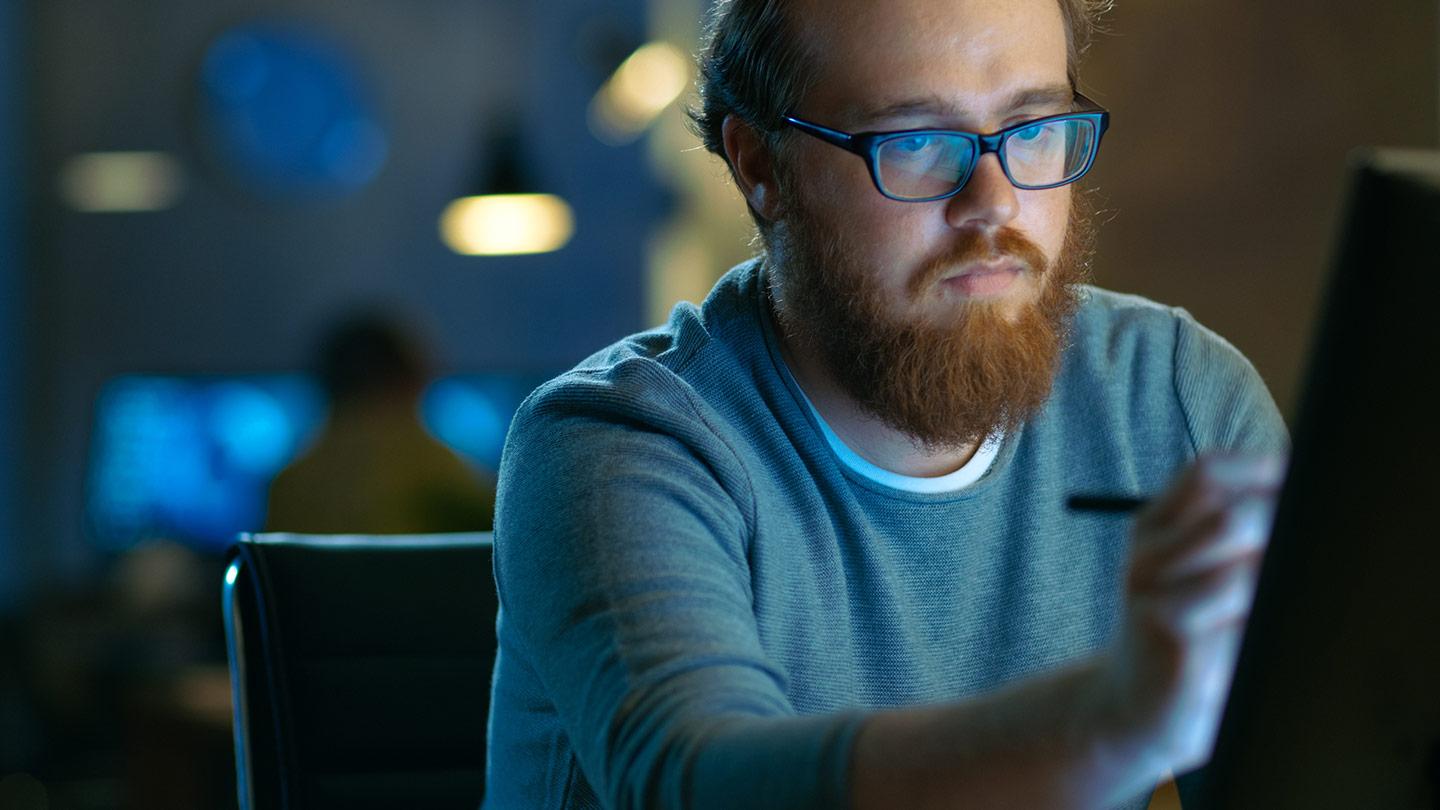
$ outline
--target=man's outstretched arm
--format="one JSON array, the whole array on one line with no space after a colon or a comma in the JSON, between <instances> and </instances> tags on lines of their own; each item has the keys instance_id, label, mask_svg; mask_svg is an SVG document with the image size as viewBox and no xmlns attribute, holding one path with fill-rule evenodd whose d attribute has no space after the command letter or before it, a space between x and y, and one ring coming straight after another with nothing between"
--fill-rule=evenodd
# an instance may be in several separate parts
<instances>
[{"instance_id":1,"label":"man's outstretched arm","mask_svg":"<svg viewBox=\"0 0 1440 810\"><path fill-rule=\"evenodd\" d=\"M857 736L851 763L852 806L864 810L887 807L1104 808L1149 788L1168 770L1182 771L1201 763L1210 753L1253 590L1284 464L1277 458L1211 457L1196 464L1137 521L1127 589L1127 623L1118 645L1097 658L964 703L879 713L868 719Z\"/></svg>"}]
</instances>

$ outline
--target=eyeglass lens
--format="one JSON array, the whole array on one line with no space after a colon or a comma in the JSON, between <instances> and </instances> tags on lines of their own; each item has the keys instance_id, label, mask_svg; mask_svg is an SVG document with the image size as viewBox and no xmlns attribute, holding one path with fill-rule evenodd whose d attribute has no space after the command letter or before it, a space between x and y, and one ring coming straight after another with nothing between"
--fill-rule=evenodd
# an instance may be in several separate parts
<instances>
[{"instance_id":1,"label":"eyeglass lens","mask_svg":"<svg viewBox=\"0 0 1440 810\"><path fill-rule=\"evenodd\" d=\"M964 136L948 134L919 134L904 136L884 141L877 147L876 164L880 182L887 194L904 199L923 199L947 195L967 176L976 158L976 145ZM1085 172L1093 150L1097 129L1089 119L1060 119L1010 131L1004 143L1003 154L1011 180L1020 187L1050 186L1072 181Z\"/></svg>"}]
</instances>

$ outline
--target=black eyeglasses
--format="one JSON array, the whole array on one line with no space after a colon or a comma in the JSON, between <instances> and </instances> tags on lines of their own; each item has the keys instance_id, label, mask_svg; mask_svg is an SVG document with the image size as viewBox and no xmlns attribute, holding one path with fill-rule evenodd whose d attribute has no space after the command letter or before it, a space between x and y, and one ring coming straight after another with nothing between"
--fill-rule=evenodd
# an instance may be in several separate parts
<instances>
[{"instance_id":1,"label":"black eyeglasses","mask_svg":"<svg viewBox=\"0 0 1440 810\"><path fill-rule=\"evenodd\" d=\"M959 193L967 183L981 155L996 153L1005 174L1014 187L1031 190L1046 189L1070 184L1086 174L1093 165L1102 138L1109 125L1109 113L1077 93L1077 102L1091 109L1026 121L990 134L930 129L883 132L847 133L787 115L782 120L800 131L865 158L877 189L888 198L905 202L926 202L945 199Z\"/></svg>"}]
</instances>

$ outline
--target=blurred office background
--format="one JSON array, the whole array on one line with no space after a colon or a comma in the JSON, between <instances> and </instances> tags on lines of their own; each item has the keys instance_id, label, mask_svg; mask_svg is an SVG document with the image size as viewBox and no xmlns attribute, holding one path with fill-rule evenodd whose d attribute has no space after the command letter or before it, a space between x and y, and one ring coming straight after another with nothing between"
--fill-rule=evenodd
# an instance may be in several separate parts
<instances>
[{"instance_id":1,"label":"blurred office background","mask_svg":"<svg viewBox=\"0 0 1440 810\"><path fill-rule=\"evenodd\" d=\"M50 808L221 807L234 802L218 619L220 553L232 532L261 526L268 480L313 438L325 406L309 369L315 341L338 313L382 304L411 319L437 352L436 378L421 402L427 428L478 469L494 468L509 413L530 386L616 338L659 322L678 299L698 300L725 269L748 255L749 223L720 163L696 148L679 110L689 97L691 53L707 0L274 0L264 5L233 0L0 0L0 797L43 797ZM1085 90L1116 115L1092 183L1104 214L1096 281L1186 307L1249 355L1291 417L1343 197L1346 152L1364 144L1434 148L1440 129L1439 21L1434 0L1121 2L1085 65ZM498 194L528 194L529 214L494 210Z\"/></svg>"}]
</instances>

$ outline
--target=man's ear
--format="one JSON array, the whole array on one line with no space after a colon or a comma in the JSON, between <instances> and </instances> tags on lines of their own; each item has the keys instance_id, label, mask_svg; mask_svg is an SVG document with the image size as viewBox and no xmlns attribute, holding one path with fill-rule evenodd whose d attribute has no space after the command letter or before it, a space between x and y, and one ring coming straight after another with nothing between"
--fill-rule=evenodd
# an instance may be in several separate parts
<instances>
[{"instance_id":1,"label":"man's ear","mask_svg":"<svg viewBox=\"0 0 1440 810\"><path fill-rule=\"evenodd\" d=\"M740 191L753 211L765 220L774 221L780 214L780 196L774 169L774 155L758 132L749 124L734 114L725 117L722 123L722 139L727 159Z\"/></svg>"}]
</instances>

